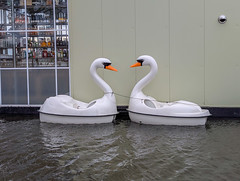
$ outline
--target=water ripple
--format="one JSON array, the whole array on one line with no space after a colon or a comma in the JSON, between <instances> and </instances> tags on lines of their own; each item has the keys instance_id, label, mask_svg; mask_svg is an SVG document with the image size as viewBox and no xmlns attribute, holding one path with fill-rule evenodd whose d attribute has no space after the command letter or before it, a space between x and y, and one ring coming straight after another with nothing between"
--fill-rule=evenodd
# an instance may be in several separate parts
<instances>
[{"instance_id":1,"label":"water ripple","mask_svg":"<svg viewBox=\"0 0 240 181\"><path fill-rule=\"evenodd\" d=\"M207 127L187 127L159 126L141 125L124 121L117 125L110 124L94 125L64 125L40 123L38 119L14 121L0 121L0 176L1 180L224 180L238 180L240 176L239 172L240 168L240 154L239 156L240 145L238 141L240 125L239 121L221 121L210 122Z\"/></svg>"}]
</instances>

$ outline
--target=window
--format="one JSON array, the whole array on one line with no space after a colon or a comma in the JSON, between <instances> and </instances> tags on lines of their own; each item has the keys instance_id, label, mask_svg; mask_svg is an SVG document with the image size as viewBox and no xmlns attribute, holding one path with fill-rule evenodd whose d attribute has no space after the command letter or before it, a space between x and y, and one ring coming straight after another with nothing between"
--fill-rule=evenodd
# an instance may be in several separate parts
<instances>
[{"instance_id":1,"label":"window","mask_svg":"<svg viewBox=\"0 0 240 181\"><path fill-rule=\"evenodd\" d=\"M69 79L70 73L69 60L68 15L67 0L1 0L0 3L0 105L41 105L47 97L63 94L70 95L70 84Z\"/></svg>"}]
</instances>

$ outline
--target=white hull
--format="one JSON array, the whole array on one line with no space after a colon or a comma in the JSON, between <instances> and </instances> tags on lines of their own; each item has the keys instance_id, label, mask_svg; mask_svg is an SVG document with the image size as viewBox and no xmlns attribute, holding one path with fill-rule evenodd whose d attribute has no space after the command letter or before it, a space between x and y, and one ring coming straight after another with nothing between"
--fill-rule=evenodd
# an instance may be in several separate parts
<instances>
[{"instance_id":1,"label":"white hull","mask_svg":"<svg viewBox=\"0 0 240 181\"><path fill-rule=\"evenodd\" d=\"M114 120L116 115L97 116L66 116L49 114L41 113L40 111L40 122L52 123L67 124L95 124L106 123L110 123Z\"/></svg>"},{"instance_id":2,"label":"white hull","mask_svg":"<svg viewBox=\"0 0 240 181\"><path fill-rule=\"evenodd\" d=\"M141 124L160 125L167 125L186 126L196 126L205 125L205 124L207 120L207 116L205 117L173 117L165 116L153 115L141 114L137 113L129 112L129 116L131 120L132 121Z\"/></svg>"}]
</instances>

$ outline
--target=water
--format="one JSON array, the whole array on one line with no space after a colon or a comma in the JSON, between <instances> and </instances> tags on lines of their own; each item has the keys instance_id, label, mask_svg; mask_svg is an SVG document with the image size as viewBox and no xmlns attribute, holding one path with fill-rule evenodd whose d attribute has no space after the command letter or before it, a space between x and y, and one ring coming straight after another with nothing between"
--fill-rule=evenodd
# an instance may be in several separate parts
<instances>
[{"instance_id":1,"label":"water","mask_svg":"<svg viewBox=\"0 0 240 181\"><path fill-rule=\"evenodd\" d=\"M208 121L206 127L188 127L160 126L140 125L127 121L123 121L115 125L111 124L93 125L64 125L40 123L38 119L29 119L31 120L11 121L0 121L0 180L109 180L113 181L124 180L219 180L239 180L240 176L240 142L239 138L240 134L240 121L236 120L230 121L222 121L212 120Z\"/></svg>"}]
</instances>

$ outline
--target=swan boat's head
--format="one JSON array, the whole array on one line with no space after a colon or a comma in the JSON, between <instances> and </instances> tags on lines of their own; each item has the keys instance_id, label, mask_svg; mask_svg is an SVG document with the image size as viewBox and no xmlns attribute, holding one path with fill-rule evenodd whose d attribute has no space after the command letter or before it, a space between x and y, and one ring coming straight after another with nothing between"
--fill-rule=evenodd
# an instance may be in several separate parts
<instances>
[{"instance_id":1,"label":"swan boat's head","mask_svg":"<svg viewBox=\"0 0 240 181\"><path fill-rule=\"evenodd\" d=\"M90 73L93 79L98 86L102 89L105 94L108 93L113 92L110 86L98 75L96 70L99 68L106 69L114 71L117 71L117 69L115 69L115 68L111 66L111 61L109 59L105 58L98 58L94 60L90 67Z\"/></svg>"},{"instance_id":2,"label":"swan boat's head","mask_svg":"<svg viewBox=\"0 0 240 181\"><path fill-rule=\"evenodd\" d=\"M146 97L142 92L142 90L154 77L157 74L158 70L158 66L154 58L148 55L143 55L139 57L138 57L135 64L131 65L130 67L148 66L150 66L150 72L136 84L132 91L131 96L132 97L136 97L144 99L144 97Z\"/></svg>"},{"instance_id":3,"label":"swan boat's head","mask_svg":"<svg viewBox=\"0 0 240 181\"><path fill-rule=\"evenodd\" d=\"M91 67L96 69L98 68L109 69L107 70L117 71L117 69L115 69L115 68L111 66L111 61L109 59L105 58L98 58L94 60L91 66Z\"/></svg>"},{"instance_id":4,"label":"swan boat's head","mask_svg":"<svg viewBox=\"0 0 240 181\"><path fill-rule=\"evenodd\" d=\"M136 63L129 67L147 66L148 64L150 67L154 67L156 68L158 67L156 62L154 58L148 55L143 55L137 58L137 63Z\"/></svg>"}]
</instances>

